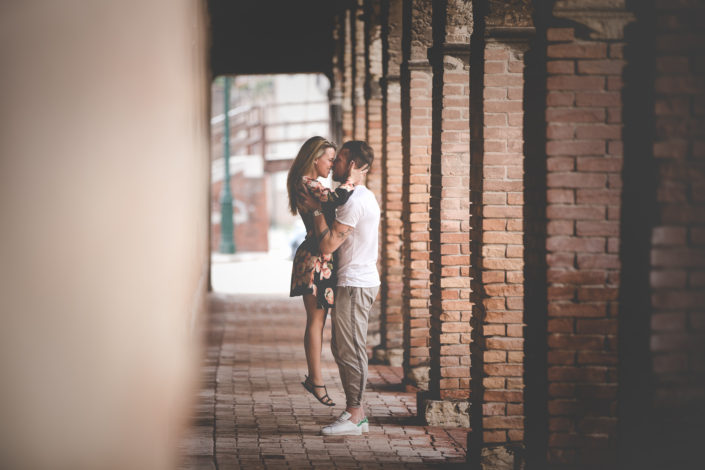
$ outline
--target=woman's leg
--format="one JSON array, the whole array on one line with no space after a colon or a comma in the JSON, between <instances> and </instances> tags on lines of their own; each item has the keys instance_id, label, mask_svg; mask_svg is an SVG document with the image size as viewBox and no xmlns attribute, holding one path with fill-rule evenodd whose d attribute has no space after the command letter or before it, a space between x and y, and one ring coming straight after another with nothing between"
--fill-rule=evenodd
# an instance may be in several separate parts
<instances>
[{"instance_id":1,"label":"woman's leg","mask_svg":"<svg viewBox=\"0 0 705 470\"><path fill-rule=\"evenodd\" d=\"M306 310L307 320L304 340L305 350L308 367L308 372L309 382L314 385L324 385L321 369L321 360L323 329L325 324L327 311L317 307L317 300L315 296L311 294L304 294L303 298ZM315 389L316 395L320 397L326 394L323 388Z\"/></svg>"}]
</instances>

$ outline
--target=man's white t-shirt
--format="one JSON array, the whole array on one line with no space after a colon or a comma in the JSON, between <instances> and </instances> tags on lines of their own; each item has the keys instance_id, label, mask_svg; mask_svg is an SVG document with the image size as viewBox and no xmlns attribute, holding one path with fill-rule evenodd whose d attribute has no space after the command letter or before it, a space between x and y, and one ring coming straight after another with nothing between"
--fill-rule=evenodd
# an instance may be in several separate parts
<instances>
[{"instance_id":1,"label":"man's white t-shirt","mask_svg":"<svg viewBox=\"0 0 705 470\"><path fill-rule=\"evenodd\" d=\"M336 221L355 228L337 250L338 260L338 286L359 287L375 287L380 285L380 280L377 268L378 248L378 233L380 217L380 208L374 195L366 186L358 185L346 203L337 208Z\"/></svg>"}]
</instances>

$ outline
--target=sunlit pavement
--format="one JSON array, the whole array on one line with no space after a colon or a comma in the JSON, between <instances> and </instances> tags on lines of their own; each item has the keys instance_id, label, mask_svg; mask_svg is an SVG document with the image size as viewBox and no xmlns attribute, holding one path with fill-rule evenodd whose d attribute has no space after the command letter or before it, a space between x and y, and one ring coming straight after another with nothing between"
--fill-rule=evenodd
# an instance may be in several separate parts
<instances>
[{"instance_id":1,"label":"sunlit pavement","mask_svg":"<svg viewBox=\"0 0 705 470\"><path fill-rule=\"evenodd\" d=\"M291 260L279 254L257 253L246 253L233 255L212 255L211 280L214 292L229 294L265 294L288 295L289 291L292 265Z\"/></svg>"},{"instance_id":2,"label":"sunlit pavement","mask_svg":"<svg viewBox=\"0 0 705 470\"><path fill-rule=\"evenodd\" d=\"M211 254L211 282L214 292L228 294L275 294L288 295L289 291L292 265L291 257L290 232L280 230L270 229L269 234L269 241L270 251L266 253L251 252L247 253L239 252L231 255L216 253Z\"/></svg>"},{"instance_id":3,"label":"sunlit pavement","mask_svg":"<svg viewBox=\"0 0 705 470\"><path fill-rule=\"evenodd\" d=\"M179 469L276 468L306 469L353 468L387 469L404 468L464 468L467 429L449 429L421 426L416 418L415 394L405 392L401 384L401 368L371 364L367 391L365 397L370 426L369 434L361 436L322 437L319 429L336 418L342 409L344 398L336 367L329 349L330 330L326 325L323 358L323 374L331 396L338 406L329 408L318 403L301 385L306 369L303 342L305 315L301 299L278 295L236 295L214 294L211 298L210 323L207 348L202 370L202 384L191 426L181 444L182 457ZM249 276L238 276L245 283ZM272 272L272 278L284 275Z\"/></svg>"}]
</instances>

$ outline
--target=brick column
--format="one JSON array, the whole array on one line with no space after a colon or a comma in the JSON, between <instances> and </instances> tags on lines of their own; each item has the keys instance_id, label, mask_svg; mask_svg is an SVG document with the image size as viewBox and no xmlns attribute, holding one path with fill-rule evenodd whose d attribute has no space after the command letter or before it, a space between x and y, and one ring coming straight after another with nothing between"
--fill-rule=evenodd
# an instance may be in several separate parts
<instances>
[{"instance_id":1,"label":"brick column","mask_svg":"<svg viewBox=\"0 0 705 470\"><path fill-rule=\"evenodd\" d=\"M657 380L655 402L656 409L676 409L685 405L680 402L685 395L690 404L700 400L701 409L705 398L703 394L705 314L702 310L705 305L705 184L702 177L703 163L705 157L704 124L705 120L705 70L696 66L694 46L704 35L689 22L689 15L703 15L703 8L679 6L674 10L664 3L658 12L670 20L661 22L657 31L655 98L655 137L652 150L657 160L657 223L652 232L652 273L651 278L653 315L652 336L653 372ZM679 386L676 390L668 383L678 382Z\"/></svg>"},{"instance_id":2,"label":"brick column","mask_svg":"<svg viewBox=\"0 0 705 470\"><path fill-rule=\"evenodd\" d=\"M330 113L330 138L341 145L343 136L343 118L342 114L343 98L344 64L344 44L345 30L344 13L335 16L333 31L333 35L334 51L332 59L332 72L331 87L329 91Z\"/></svg>"},{"instance_id":3,"label":"brick column","mask_svg":"<svg viewBox=\"0 0 705 470\"><path fill-rule=\"evenodd\" d=\"M382 247L382 292L381 296L382 308L381 344L375 351L375 357L394 366L401 366L403 361L403 327L402 318L403 262L402 185L403 181L401 111L401 89L400 82L402 23L402 0L390 0L383 2L382 20L383 26L382 43L383 59L382 98L382 150L384 165L382 169L383 218L381 243Z\"/></svg>"},{"instance_id":4,"label":"brick column","mask_svg":"<svg viewBox=\"0 0 705 470\"><path fill-rule=\"evenodd\" d=\"M620 266L619 251L620 198L622 159L621 77L623 66L621 51L622 26L629 18L617 3L604 1L578 5L574 2L558 2L554 8L554 15L582 23L592 29L589 39L575 37L577 28L549 28L547 52L547 212L548 358L549 464L611 465L616 457L617 344L617 322ZM611 4L618 6L610 11Z\"/></svg>"},{"instance_id":5,"label":"brick column","mask_svg":"<svg viewBox=\"0 0 705 470\"><path fill-rule=\"evenodd\" d=\"M434 28L445 26L445 31L433 32L438 41L433 48L434 82L434 124L431 190L431 234L433 283L431 287L431 360L430 389L424 404L424 415L428 424L469 427L470 335L470 321L472 313L470 298L470 212L469 208L470 174L470 37L473 23L471 3L458 0L449 0L444 11L434 12Z\"/></svg>"},{"instance_id":6,"label":"brick column","mask_svg":"<svg viewBox=\"0 0 705 470\"><path fill-rule=\"evenodd\" d=\"M356 4L351 11L352 16L351 20L353 25L352 31L353 57L353 127L353 139L358 140L367 140L365 87L367 74L366 53L365 27L364 14L364 0L356 0Z\"/></svg>"},{"instance_id":7,"label":"brick column","mask_svg":"<svg viewBox=\"0 0 705 470\"><path fill-rule=\"evenodd\" d=\"M365 96L365 139L375 153L375 162L367 177L366 185L374 193L381 208L383 208L382 175L385 163L385 156L382 150L382 97L380 81L383 73L382 56L382 30L381 5L379 1L364 0L364 11L365 25L364 30L365 52L365 80L364 84ZM381 324L384 320L382 310L382 291L381 289L369 318L368 333L368 346L377 347L381 341ZM383 273L383 232L386 215L382 210L379 229L378 262L378 272Z\"/></svg>"},{"instance_id":8,"label":"brick column","mask_svg":"<svg viewBox=\"0 0 705 470\"><path fill-rule=\"evenodd\" d=\"M366 55L365 98L366 112L365 116L366 122L365 128L366 132L365 139L375 153L376 161L372 169L368 174L367 185L376 195L380 206L382 206L382 169L384 165L384 156L382 150L382 95L380 82L383 71L382 58L383 60L382 41L381 6L379 1L365 0L365 33Z\"/></svg>"},{"instance_id":9,"label":"brick column","mask_svg":"<svg viewBox=\"0 0 705 470\"><path fill-rule=\"evenodd\" d=\"M479 329L473 336L472 438L468 445L476 447L483 468L519 468L524 460L524 429L525 321L532 321L525 318L524 278L525 202L524 166L525 56L534 34L531 2L496 2L490 2L483 30L474 35L473 51L479 51L483 58L482 64L472 63L482 69L473 74L472 87L482 85L482 90L473 90L473 103L481 102L481 116L476 116L471 124L482 125L481 132L473 132L473 136L482 135L481 142L475 142L472 170L473 199L481 205L472 212L482 217L474 223L473 235L481 238L478 270L473 277L473 299L482 304L473 315L475 328Z\"/></svg>"},{"instance_id":10,"label":"brick column","mask_svg":"<svg viewBox=\"0 0 705 470\"><path fill-rule=\"evenodd\" d=\"M645 130L652 138L650 143L654 162L655 187L650 192L650 200L657 204L647 215L653 223L650 239L650 304L652 316L648 330L650 351L647 371L652 379L651 402L646 404L652 426L646 437L662 450L659 461L649 460L651 464L683 469L695 464L700 458L704 434L702 428L705 410L705 86L704 52L705 36L702 26L705 10L702 2L673 2L657 1L655 5L654 57L655 76L653 85L653 127ZM639 181L644 175L641 159L631 168L632 180ZM634 87L639 86L638 77L632 75Z\"/></svg>"},{"instance_id":11,"label":"brick column","mask_svg":"<svg viewBox=\"0 0 705 470\"><path fill-rule=\"evenodd\" d=\"M523 376L524 372L524 220L524 177L523 126L524 116L523 85L524 54L528 46L527 33L532 33L531 28L516 28L511 36L505 36L490 27L485 48L484 79L484 141L482 211L482 282L485 313L483 325L484 350L483 355L484 395L482 428L484 445L498 445L521 446L523 442L524 416Z\"/></svg>"},{"instance_id":12,"label":"brick column","mask_svg":"<svg viewBox=\"0 0 705 470\"><path fill-rule=\"evenodd\" d=\"M352 46L353 42L352 35L352 22L353 12L346 8L344 15L342 32L343 36L343 69L342 92L343 97L342 102L342 121L343 141L352 140L353 136L353 59ZM343 142L336 143L341 146Z\"/></svg>"},{"instance_id":13,"label":"brick column","mask_svg":"<svg viewBox=\"0 0 705 470\"><path fill-rule=\"evenodd\" d=\"M432 44L431 17L431 4L422 0L408 0L404 3L405 15L408 20L408 34L404 34L404 39L409 42L402 47L406 52L402 67L402 123L404 168L408 169L403 187L404 226L406 254L405 258L404 293L405 337L404 365L405 380L408 385L423 390L428 388L430 364L429 338L430 318L430 265L429 204L431 153L432 71L427 56L428 49Z\"/></svg>"}]
</instances>

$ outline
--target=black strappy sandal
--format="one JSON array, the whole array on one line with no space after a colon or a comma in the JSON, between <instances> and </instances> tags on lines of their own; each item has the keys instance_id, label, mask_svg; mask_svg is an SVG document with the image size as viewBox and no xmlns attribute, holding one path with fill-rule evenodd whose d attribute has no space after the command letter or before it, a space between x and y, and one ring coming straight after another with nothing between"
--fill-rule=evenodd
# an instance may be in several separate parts
<instances>
[{"instance_id":1,"label":"black strappy sandal","mask_svg":"<svg viewBox=\"0 0 705 470\"><path fill-rule=\"evenodd\" d=\"M336 405L329 396L325 385L316 385L309 382L309 376L304 376L306 377L305 381L301 383L305 389L309 392L322 404L331 407ZM325 394L320 397L315 393L314 388L322 388L325 390Z\"/></svg>"}]
</instances>

